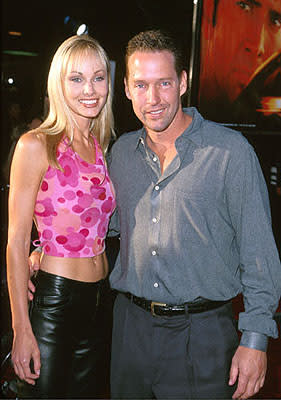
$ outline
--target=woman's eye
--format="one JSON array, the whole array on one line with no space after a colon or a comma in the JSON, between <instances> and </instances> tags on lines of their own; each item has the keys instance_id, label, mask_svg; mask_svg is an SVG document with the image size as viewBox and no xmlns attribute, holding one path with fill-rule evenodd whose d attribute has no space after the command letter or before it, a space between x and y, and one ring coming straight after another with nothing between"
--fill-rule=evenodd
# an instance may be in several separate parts
<instances>
[{"instance_id":1,"label":"woman's eye","mask_svg":"<svg viewBox=\"0 0 281 400\"><path fill-rule=\"evenodd\" d=\"M72 77L70 80L74 82L81 82L81 78L79 77Z\"/></svg>"}]
</instances>

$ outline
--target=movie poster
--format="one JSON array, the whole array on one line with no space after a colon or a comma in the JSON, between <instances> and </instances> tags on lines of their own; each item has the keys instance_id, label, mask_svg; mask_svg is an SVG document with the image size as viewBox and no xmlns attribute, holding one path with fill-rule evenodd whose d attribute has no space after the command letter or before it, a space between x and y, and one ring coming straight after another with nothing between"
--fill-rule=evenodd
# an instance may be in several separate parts
<instances>
[{"instance_id":1,"label":"movie poster","mask_svg":"<svg viewBox=\"0 0 281 400\"><path fill-rule=\"evenodd\" d=\"M200 33L197 37L200 45L197 72L193 74L193 79L199 79L196 90L197 99L193 99L204 117L233 127L263 131L281 131L281 0L259 0L255 1L219 0L200 0L197 5L200 9L197 16L197 29Z\"/></svg>"}]
</instances>

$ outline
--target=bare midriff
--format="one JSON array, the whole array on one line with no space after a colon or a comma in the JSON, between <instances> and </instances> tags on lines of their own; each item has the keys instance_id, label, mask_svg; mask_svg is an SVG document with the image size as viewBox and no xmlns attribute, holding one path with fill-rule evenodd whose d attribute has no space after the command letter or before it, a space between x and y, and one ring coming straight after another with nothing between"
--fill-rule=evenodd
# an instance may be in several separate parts
<instances>
[{"instance_id":1,"label":"bare midriff","mask_svg":"<svg viewBox=\"0 0 281 400\"><path fill-rule=\"evenodd\" d=\"M107 258L105 252L101 254L93 257L87 258L71 258L50 256L43 254L41 259L40 268L43 271L57 275L74 280L85 282L96 282L107 277L108 271L108 263Z\"/></svg>"}]
</instances>

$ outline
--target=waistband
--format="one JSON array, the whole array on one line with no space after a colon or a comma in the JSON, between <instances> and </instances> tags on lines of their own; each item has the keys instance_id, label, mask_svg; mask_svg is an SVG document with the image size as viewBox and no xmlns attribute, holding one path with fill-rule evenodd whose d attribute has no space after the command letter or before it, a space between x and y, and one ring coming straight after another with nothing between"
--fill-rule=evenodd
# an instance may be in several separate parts
<instances>
[{"instance_id":1,"label":"waistband","mask_svg":"<svg viewBox=\"0 0 281 400\"><path fill-rule=\"evenodd\" d=\"M231 300L222 301L218 301L204 300L196 302L188 302L183 304L177 305L171 305L148 300L135 296L130 293L126 293L120 292L124 295L133 303L137 305L145 310L149 312L154 316L170 316L181 315L187 313L191 314L205 312L214 309L218 308L230 302Z\"/></svg>"},{"instance_id":2,"label":"waistband","mask_svg":"<svg viewBox=\"0 0 281 400\"><path fill-rule=\"evenodd\" d=\"M68 287L68 288L73 290L78 289L85 290L96 287L97 288L101 287L105 281L104 279L99 281L93 282L87 282L75 280L58 275L50 273L40 269L38 271L33 279L36 285L36 281L47 285L48 283L56 286L57 287Z\"/></svg>"}]
</instances>

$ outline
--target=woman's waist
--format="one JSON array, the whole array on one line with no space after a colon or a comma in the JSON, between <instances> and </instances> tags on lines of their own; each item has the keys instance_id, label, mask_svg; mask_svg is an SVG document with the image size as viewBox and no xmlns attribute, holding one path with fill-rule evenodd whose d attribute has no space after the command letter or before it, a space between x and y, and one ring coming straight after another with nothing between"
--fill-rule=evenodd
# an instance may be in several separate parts
<instances>
[{"instance_id":1,"label":"woman's waist","mask_svg":"<svg viewBox=\"0 0 281 400\"><path fill-rule=\"evenodd\" d=\"M47 272L60 276L78 281L87 282L94 282L98 281L107 277L108 273L108 264L105 252L93 257L74 258L64 257L59 257L43 254L40 265L40 269Z\"/></svg>"},{"instance_id":2,"label":"woman's waist","mask_svg":"<svg viewBox=\"0 0 281 400\"><path fill-rule=\"evenodd\" d=\"M41 308L43 307L48 313L51 311L49 307L55 307L56 310L61 309L63 312L68 310L72 312L74 306L83 306L83 314L91 309L92 305L97 304L96 301L99 300L101 295L107 290L108 284L108 280L104 279L94 282L86 282L68 278L41 270L39 270L33 278L33 281L36 288L34 296L34 302Z\"/></svg>"}]
</instances>

